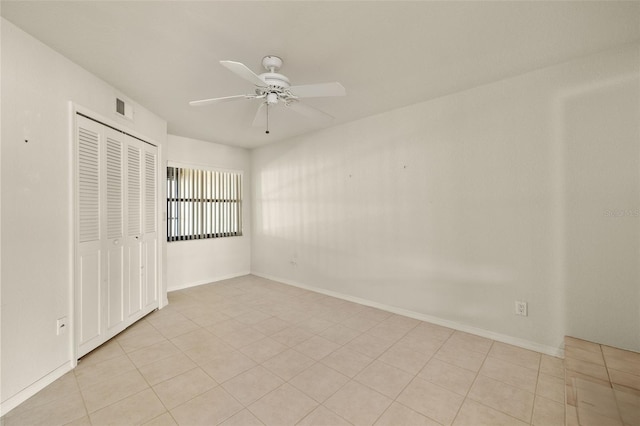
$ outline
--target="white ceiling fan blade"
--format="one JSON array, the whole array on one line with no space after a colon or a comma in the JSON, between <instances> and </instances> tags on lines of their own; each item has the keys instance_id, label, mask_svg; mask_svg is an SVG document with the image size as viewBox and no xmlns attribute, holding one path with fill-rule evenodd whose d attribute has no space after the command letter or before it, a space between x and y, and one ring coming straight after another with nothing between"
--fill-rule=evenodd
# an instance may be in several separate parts
<instances>
[{"instance_id":1,"label":"white ceiling fan blade","mask_svg":"<svg viewBox=\"0 0 640 426\"><path fill-rule=\"evenodd\" d=\"M334 117L320 110L300 102L288 102L286 106L298 113L306 117L315 121L328 121L334 119Z\"/></svg>"},{"instance_id":2,"label":"white ceiling fan blade","mask_svg":"<svg viewBox=\"0 0 640 426\"><path fill-rule=\"evenodd\" d=\"M233 61L220 61L221 64L230 70L237 75L251 82L255 85L261 87L267 86L267 84L260 76L256 74L250 69L242 63Z\"/></svg>"},{"instance_id":3,"label":"white ceiling fan blade","mask_svg":"<svg viewBox=\"0 0 640 426\"><path fill-rule=\"evenodd\" d=\"M212 104L232 101L240 99L251 99L255 98L255 95L236 95L232 96L223 97L198 100L189 102L189 106L203 106Z\"/></svg>"},{"instance_id":4,"label":"white ceiling fan blade","mask_svg":"<svg viewBox=\"0 0 640 426\"><path fill-rule=\"evenodd\" d=\"M258 108L252 124L253 127L266 127L267 123L267 108L266 102L264 102L260 104Z\"/></svg>"},{"instance_id":5,"label":"white ceiling fan blade","mask_svg":"<svg viewBox=\"0 0 640 426\"><path fill-rule=\"evenodd\" d=\"M346 96L346 89L338 82L331 82L329 83L324 83L304 85L293 86L289 88L292 94L300 98L315 97Z\"/></svg>"}]
</instances>

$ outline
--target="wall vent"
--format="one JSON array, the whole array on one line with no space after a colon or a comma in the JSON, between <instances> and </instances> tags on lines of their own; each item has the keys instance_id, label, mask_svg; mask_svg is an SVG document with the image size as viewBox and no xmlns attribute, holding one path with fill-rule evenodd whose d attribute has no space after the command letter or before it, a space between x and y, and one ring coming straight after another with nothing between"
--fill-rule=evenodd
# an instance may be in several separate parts
<instances>
[{"instance_id":1,"label":"wall vent","mask_svg":"<svg viewBox=\"0 0 640 426\"><path fill-rule=\"evenodd\" d=\"M133 120L133 106L130 104L121 99L117 98L116 99L116 113L121 116L130 120Z\"/></svg>"}]
</instances>

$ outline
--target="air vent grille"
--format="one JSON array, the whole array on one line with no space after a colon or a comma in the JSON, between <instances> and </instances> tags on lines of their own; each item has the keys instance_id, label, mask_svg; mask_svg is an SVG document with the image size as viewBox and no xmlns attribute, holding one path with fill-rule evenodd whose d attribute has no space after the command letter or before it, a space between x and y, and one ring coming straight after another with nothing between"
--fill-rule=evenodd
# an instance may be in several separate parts
<instances>
[{"instance_id":1,"label":"air vent grille","mask_svg":"<svg viewBox=\"0 0 640 426\"><path fill-rule=\"evenodd\" d=\"M133 106L122 99L116 98L116 114L130 120L133 120Z\"/></svg>"}]
</instances>

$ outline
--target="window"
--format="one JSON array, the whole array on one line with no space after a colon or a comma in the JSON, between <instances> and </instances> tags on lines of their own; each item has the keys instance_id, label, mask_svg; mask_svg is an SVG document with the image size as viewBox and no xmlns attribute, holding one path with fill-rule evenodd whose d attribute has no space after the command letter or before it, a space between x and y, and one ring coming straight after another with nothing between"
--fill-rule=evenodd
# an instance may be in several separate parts
<instances>
[{"instance_id":1,"label":"window","mask_svg":"<svg viewBox=\"0 0 640 426\"><path fill-rule=\"evenodd\" d=\"M238 236L242 236L242 174L238 172L204 170L176 167L167 167L167 241L173 241Z\"/></svg>"}]
</instances>

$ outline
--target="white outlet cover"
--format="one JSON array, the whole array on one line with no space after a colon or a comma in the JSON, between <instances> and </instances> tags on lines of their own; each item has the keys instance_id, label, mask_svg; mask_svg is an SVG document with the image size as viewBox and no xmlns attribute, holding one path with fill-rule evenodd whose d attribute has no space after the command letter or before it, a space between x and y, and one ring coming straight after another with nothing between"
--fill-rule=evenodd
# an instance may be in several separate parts
<instances>
[{"instance_id":1,"label":"white outlet cover","mask_svg":"<svg viewBox=\"0 0 640 426\"><path fill-rule=\"evenodd\" d=\"M517 315L524 316L528 316L528 309L527 302L520 301L516 301L515 304L515 314Z\"/></svg>"},{"instance_id":2,"label":"white outlet cover","mask_svg":"<svg viewBox=\"0 0 640 426\"><path fill-rule=\"evenodd\" d=\"M67 320L66 316L62 318L58 319L56 323L57 327L56 331L58 336L59 335L63 335L65 334L68 327Z\"/></svg>"}]
</instances>

